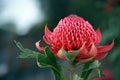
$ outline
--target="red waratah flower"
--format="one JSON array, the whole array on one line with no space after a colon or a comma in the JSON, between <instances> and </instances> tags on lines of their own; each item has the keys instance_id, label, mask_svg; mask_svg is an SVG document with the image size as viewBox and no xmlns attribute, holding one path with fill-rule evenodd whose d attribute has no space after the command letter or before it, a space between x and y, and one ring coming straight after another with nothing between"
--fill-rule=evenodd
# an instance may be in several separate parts
<instances>
[{"instance_id":1,"label":"red waratah flower","mask_svg":"<svg viewBox=\"0 0 120 80\"><path fill-rule=\"evenodd\" d=\"M62 59L65 59L65 57L62 52L61 49L62 48L71 54L75 51L78 50L79 50L79 53L75 59L77 61L82 62L86 62L92 59L100 60L104 58L108 51L110 51L114 45L114 41L109 45L104 46L100 46L99 44L101 40L101 33L99 29L98 28L95 32L92 26L90 25L88 21L86 21L82 18L75 15L71 15L67 17L66 17L63 19L61 19L57 26L53 31L53 32L50 31L46 25L45 30L45 35L43 37L43 41L44 39L45 43L49 45L51 50L53 53L53 54ZM37 41L39 42L36 42L36 46L39 51L44 51L44 47L41 47L39 43L41 41Z\"/></svg>"}]
</instances>

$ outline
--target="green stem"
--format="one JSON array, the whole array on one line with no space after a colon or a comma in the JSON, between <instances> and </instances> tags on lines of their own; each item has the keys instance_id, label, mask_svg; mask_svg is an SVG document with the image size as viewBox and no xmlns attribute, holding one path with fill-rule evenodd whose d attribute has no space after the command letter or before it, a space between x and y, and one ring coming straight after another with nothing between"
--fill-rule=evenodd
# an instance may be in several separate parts
<instances>
[{"instance_id":1,"label":"green stem","mask_svg":"<svg viewBox=\"0 0 120 80\"><path fill-rule=\"evenodd\" d=\"M70 70L70 79L68 80L73 80L74 72L75 68L73 62L69 62L70 68L69 66Z\"/></svg>"},{"instance_id":2,"label":"green stem","mask_svg":"<svg viewBox=\"0 0 120 80\"><path fill-rule=\"evenodd\" d=\"M73 80L73 68L74 67L70 66L70 80Z\"/></svg>"}]
</instances>

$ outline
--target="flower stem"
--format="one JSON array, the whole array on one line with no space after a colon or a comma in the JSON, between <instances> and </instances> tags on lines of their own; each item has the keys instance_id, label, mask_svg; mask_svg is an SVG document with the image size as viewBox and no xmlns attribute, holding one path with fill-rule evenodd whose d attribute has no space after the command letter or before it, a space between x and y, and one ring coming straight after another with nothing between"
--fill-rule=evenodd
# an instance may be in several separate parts
<instances>
[{"instance_id":1,"label":"flower stem","mask_svg":"<svg viewBox=\"0 0 120 80\"><path fill-rule=\"evenodd\" d=\"M75 68L74 70L74 64L71 62L69 62L70 68L69 66L70 70L70 75L69 80L73 80L74 72Z\"/></svg>"}]
</instances>

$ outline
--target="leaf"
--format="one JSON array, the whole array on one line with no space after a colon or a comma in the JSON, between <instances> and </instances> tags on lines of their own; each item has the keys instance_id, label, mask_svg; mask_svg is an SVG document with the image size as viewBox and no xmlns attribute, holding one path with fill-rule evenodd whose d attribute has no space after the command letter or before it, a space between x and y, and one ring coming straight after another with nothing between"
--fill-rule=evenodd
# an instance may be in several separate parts
<instances>
[{"instance_id":1,"label":"leaf","mask_svg":"<svg viewBox=\"0 0 120 80\"><path fill-rule=\"evenodd\" d=\"M84 65L81 76L83 78L86 80L87 80L88 77L93 70L96 69L98 73L99 77L103 77L104 75L102 69L100 67L101 63L97 60L90 62L84 64Z\"/></svg>"},{"instance_id":2,"label":"leaf","mask_svg":"<svg viewBox=\"0 0 120 80\"><path fill-rule=\"evenodd\" d=\"M55 77L55 80L65 80L64 77L63 72L62 74L60 70L59 74L56 70L52 69L53 72Z\"/></svg>"},{"instance_id":3,"label":"leaf","mask_svg":"<svg viewBox=\"0 0 120 80\"><path fill-rule=\"evenodd\" d=\"M76 74L73 76L73 80L83 80L85 79L81 78Z\"/></svg>"},{"instance_id":4,"label":"leaf","mask_svg":"<svg viewBox=\"0 0 120 80\"><path fill-rule=\"evenodd\" d=\"M52 52L50 51L49 47L46 47L45 49L45 53L51 61L55 61L56 63L56 58Z\"/></svg>"},{"instance_id":5,"label":"leaf","mask_svg":"<svg viewBox=\"0 0 120 80\"><path fill-rule=\"evenodd\" d=\"M37 57L37 63L39 67L46 68L51 68L55 76L55 79L58 80L65 80L62 78L64 78L61 66L60 65L56 60L56 58L50 50L49 47L46 47L45 50L45 54L43 55L39 54Z\"/></svg>"},{"instance_id":6,"label":"leaf","mask_svg":"<svg viewBox=\"0 0 120 80\"><path fill-rule=\"evenodd\" d=\"M51 51L50 51L49 47L46 47L45 50L45 54L43 55L39 54L37 58L37 63L38 61L39 66L44 67L54 68L55 69L56 68L58 64L55 57Z\"/></svg>"},{"instance_id":7,"label":"leaf","mask_svg":"<svg viewBox=\"0 0 120 80\"><path fill-rule=\"evenodd\" d=\"M82 72L81 77L82 78L84 79L82 80L87 80L90 74L93 70L94 69L90 69L86 71L84 71ZM83 70L84 70L84 69L83 68Z\"/></svg>"},{"instance_id":8,"label":"leaf","mask_svg":"<svg viewBox=\"0 0 120 80\"><path fill-rule=\"evenodd\" d=\"M68 61L73 62L75 58L79 53L79 51L75 51L71 54L67 52L62 48L62 50L61 48L62 52Z\"/></svg>"},{"instance_id":9,"label":"leaf","mask_svg":"<svg viewBox=\"0 0 120 80\"><path fill-rule=\"evenodd\" d=\"M80 78L80 80L85 80L82 78Z\"/></svg>"},{"instance_id":10,"label":"leaf","mask_svg":"<svg viewBox=\"0 0 120 80\"><path fill-rule=\"evenodd\" d=\"M100 67L101 63L97 60L94 60L96 61L92 62L89 68L90 69L96 69L98 73L98 75L100 78L105 76L104 75L102 68Z\"/></svg>"},{"instance_id":11,"label":"leaf","mask_svg":"<svg viewBox=\"0 0 120 80\"><path fill-rule=\"evenodd\" d=\"M21 51L19 56L17 57L20 58L36 58L38 54L41 54L38 52L36 52L29 49L25 49L20 42L18 42L14 41L16 45L20 50Z\"/></svg>"},{"instance_id":12,"label":"leaf","mask_svg":"<svg viewBox=\"0 0 120 80\"><path fill-rule=\"evenodd\" d=\"M49 68L47 67L51 68L54 68L52 63L50 61L48 57L44 55L38 54L37 58L37 62L38 66L42 68L47 68L45 67Z\"/></svg>"},{"instance_id":13,"label":"leaf","mask_svg":"<svg viewBox=\"0 0 120 80\"><path fill-rule=\"evenodd\" d=\"M90 65L89 68L90 69L92 69L99 68L101 64L98 60L93 61Z\"/></svg>"},{"instance_id":14,"label":"leaf","mask_svg":"<svg viewBox=\"0 0 120 80\"><path fill-rule=\"evenodd\" d=\"M20 42L18 42L14 41L16 45L20 50L21 51L19 57L20 58L33 58L37 59L37 63L39 67L44 68L51 68L55 76L55 79L58 80L64 80L64 75L63 77L62 69L59 63L57 63L56 58L50 50L49 47L46 47L45 50L45 54L42 54L38 52L33 51L29 49L25 49Z\"/></svg>"},{"instance_id":15,"label":"leaf","mask_svg":"<svg viewBox=\"0 0 120 80\"><path fill-rule=\"evenodd\" d=\"M88 78L90 74L93 70L94 69L98 68L100 65L99 61L95 60L96 61L90 61L92 62L85 63L82 71L81 77L85 79L83 80L87 80L87 78Z\"/></svg>"},{"instance_id":16,"label":"leaf","mask_svg":"<svg viewBox=\"0 0 120 80\"><path fill-rule=\"evenodd\" d=\"M101 78L105 77L104 74L104 73L101 67L100 67L96 69L98 73L98 76Z\"/></svg>"}]
</instances>

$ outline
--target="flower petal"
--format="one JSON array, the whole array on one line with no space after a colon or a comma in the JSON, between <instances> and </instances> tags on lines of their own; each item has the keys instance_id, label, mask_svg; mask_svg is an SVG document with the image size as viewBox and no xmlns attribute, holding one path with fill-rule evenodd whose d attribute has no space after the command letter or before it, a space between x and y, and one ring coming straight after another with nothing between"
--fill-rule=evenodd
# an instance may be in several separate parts
<instances>
[{"instance_id":1,"label":"flower petal","mask_svg":"<svg viewBox=\"0 0 120 80\"><path fill-rule=\"evenodd\" d=\"M82 46L79 50L79 52L80 52L75 59L76 61L80 62L84 62L88 61L86 58L87 54L88 56L88 51L85 45L85 44L84 42Z\"/></svg>"},{"instance_id":2,"label":"flower petal","mask_svg":"<svg viewBox=\"0 0 120 80\"><path fill-rule=\"evenodd\" d=\"M100 53L105 53L109 51L113 48L114 44L114 39L110 45L102 46L97 48L98 52L97 51L98 55Z\"/></svg>"},{"instance_id":3,"label":"flower petal","mask_svg":"<svg viewBox=\"0 0 120 80\"><path fill-rule=\"evenodd\" d=\"M97 54L97 56L93 59L97 60L101 60L106 57L106 55L109 53L101 53Z\"/></svg>"},{"instance_id":4,"label":"flower petal","mask_svg":"<svg viewBox=\"0 0 120 80\"><path fill-rule=\"evenodd\" d=\"M91 59L95 59L94 58L97 54L97 49L95 45L94 44L93 42L92 45L89 51L89 53L85 46L85 43L80 49L80 54L76 57L76 61L83 62L83 63L93 60Z\"/></svg>"},{"instance_id":5,"label":"flower petal","mask_svg":"<svg viewBox=\"0 0 120 80\"><path fill-rule=\"evenodd\" d=\"M40 46L39 42L40 43L40 41L38 41L37 43L36 41L36 45L35 43L37 49L41 52L44 52L45 50L45 48Z\"/></svg>"},{"instance_id":6,"label":"flower petal","mask_svg":"<svg viewBox=\"0 0 120 80\"><path fill-rule=\"evenodd\" d=\"M50 36L52 33L48 28L46 24L45 28L45 32L44 30L45 34L43 37L44 42L46 42L49 46L50 44Z\"/></svg>"},{"instance_id":7,"label":"flower petal","mask_svg":"<svg viewBox=\"0 0 120 80\"><path fill-rule=\"evenodd\" d=\"M87 54L88 56L88 51L85 45L85 44L84 42L82 46L79 50L80 52L76 58L80 59L81 58L85 58L86 56Z\"/></svg>"},{"instance_id":8,"label":"flower petal","mask_svg":"<svg viewBox=\"0 0 120 80\"><path fill-rule=\"evenodd\" d=\"M50 41L45 37L47 36L43 36L43 39L46 44L50 45Z\"/></svg>"},{"instance_id":9,"label":"flower petal","mask_svg":"<svg viewBox=\"0 0 120 80\"><path fill-rule=\"evenodd\" d=\"M104 58L107 54L107 52L111 50L113 48L114 44L114 39L110 45L98 47L97 49L98 53L97 51L97 56L95 58L96 60L100 60Z\"/></svg>"},{"instance_id":10,"label":"flower petal","mask_svg":"<svg viewBox=\"0 0 120 80\"><path fill-rule=\"evenodd\" d=\"M88 56L95 57L97 54L97 49L95 45L94 44L93 42L91 48L88 53L90 55Z\"/></svg>"},{"instance_id":11,"label":"flower petal","mask_svg":"<svg viewBox=\"0 0 120 80\"><path fill-rule=\"evenodd\" d=\"M96 42L98 46L100 42L102 37L100 29L99 28L96 30L97 38L97 42Z\"/></svg>"},{"instance_id":12,"label":"flower petal","mask_svg":"<svg viewBox=\"0 0 120 80\"><path fill-rule=\"evenodd\" d=\"M57 54L55 55L61 59L66 60L66 59L63 53L62 54L62 50L59 50Z\"/></svg>"},{"instance_id":13,"label":"flower petal","mask_svg":"<svg viewBox=\"0 0 120 80\"><path fill-rule=\"evenodd\" d=\"M52 34L52 33L48 28L46 24L45 28L45 32L44 30L45 34L46 38L47 36Z\"/></svg>"},{"instance_id":14,"label":"flower petal","mask_svg":"<svg viewBox=\"0 0 120 80\"><path fill-rule=\"evenodd\" d=\"M89 57L91 58L83 59L79 59L78 63L79 62L85 63L90 61L93 60L93 57Z\"/></svg>"}]
</instances>

